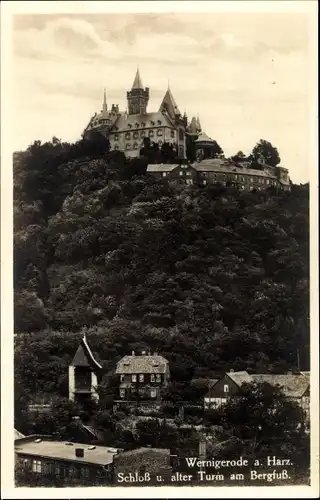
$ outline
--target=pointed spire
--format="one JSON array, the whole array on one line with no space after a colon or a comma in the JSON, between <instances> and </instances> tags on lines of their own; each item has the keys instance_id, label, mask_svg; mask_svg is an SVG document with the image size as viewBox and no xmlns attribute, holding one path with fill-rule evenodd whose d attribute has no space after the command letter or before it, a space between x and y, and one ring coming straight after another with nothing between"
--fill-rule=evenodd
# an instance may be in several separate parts
<instances>
[{"instance_id":1,"label":"pointed spire","mask_svg":"<svg viewBox=\"0 0 320 500\"><path fill-rule=\"evenodd\" d=\"M180 111L169 87L168 88L160 106L159 111L162 112L167 111L169 115L173 118L177 115L181 115Z\"/></svg>"},{"instance_id":2,"label":"pointed spire","mask_svg":"<svg viewBox=\"0 0 320 500\"><path fill-rule=\"evenodd\" d=\"M139 67L137 67L137 70L134 81L132 86L132 90L135 89L143 89L142 81L140 76Z\"/></svg>"},{"instance_id":3,"label":"pointed spire","mask_svg":"<svg viewBox=\"0 0 320 500\"><path fill-rule=\"evenodd\" d=\"M106 93L106 89L104 88L103 106L102 111L107 111L107 104Z\"/></svg>"},{"instance_id":4,"label":"pointed spire","mask_svg":"<svg viewBox=\"0 0 320 500\"><path fill-rule=\"evenodd\" d=\"M199 115L197 114L196 124L198 131L201 131L201 126L199 118Z\"/></svg>"}]
</instances>

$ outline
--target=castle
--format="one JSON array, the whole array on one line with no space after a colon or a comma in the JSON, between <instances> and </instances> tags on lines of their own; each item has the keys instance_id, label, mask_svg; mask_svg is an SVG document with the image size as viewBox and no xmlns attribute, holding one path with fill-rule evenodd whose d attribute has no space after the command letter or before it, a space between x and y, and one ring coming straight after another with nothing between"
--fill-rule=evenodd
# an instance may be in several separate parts
<instances>
[{"instance_id":1,"label":"castle","mask_svg":"<svg viewBox=\"0 0 320 500\"><path fill-rule=\"evenodd\" d=\"M182 115L169 87L169 85L157 112L148 112L147 108L149 100L149 88L143 86L138 68L131 89L127 93L128 110L121 112L118 105L114 104L108 109L105 90L101 112L93 115L83 133L84 139L89 139L96 133L100 133L109 140L110 150L123 152L129 158L138 157L146 139L161 148L164 143L168 144L172 147L173 157L179 158L179 162L168 164L149 164L146 172L158 178L165 177L169 180L182 182L188 185L193 184L205 185L212 183L218 183L226 186L232 184L243 190L261 190L272 187L282 190L290 190L291 184L287 169L280 166L267 165L262 157L256 165L246 158L238 159L226 159L216 142L209 137L202 129L199 118L193 117L189 123L186 113ZM193 154L193 161L187 161L187 137L192 144Z\"/></svg>"},{"instance_id":2,"label":"castle","mask_svg":"<svg viewBox=\"0 0 320 500\"><path fill-rule=\"evenodd\" d=\"M93 132L98 132L109 138L111 150L123 151L127 157L138 157L144 138L149 138L151 142L157 143L160 148L165 142L171 144L180 158L186 158L186 133L199 133L201 129L199 118L193 117L189 126L186 114L182 116L169 86L163 98L158 111L148 113L147 108L149 100L149 88L143 86L139 70L138 68L131 89L127 93L128 109L123 112L119 111L119 106L114 104L108 109L105 90L101 113L95 113L83 133L83 138L90 138Z\"/></svg>"}]
</instances>

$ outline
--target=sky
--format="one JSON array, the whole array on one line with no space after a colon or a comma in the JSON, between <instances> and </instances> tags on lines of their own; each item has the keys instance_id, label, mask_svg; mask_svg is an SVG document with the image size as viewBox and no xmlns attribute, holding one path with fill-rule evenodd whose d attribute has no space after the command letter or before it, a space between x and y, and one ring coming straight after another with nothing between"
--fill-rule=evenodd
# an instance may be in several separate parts
<instances>
[{"instance_id":1,"label":"sky","mask_svg":"<svg viewBox=\"0 0 320 500\"><path fill-rule=\"evenodd\" d=\"M88 14L78 15L15 15L13 21L12 95L13 99L14 150L23 150L35 140L47 141L55 136L65 141L75 141L79 139L91 116L102 108L103 88L106 88L108 105L117 104L123 112L126 107L126 91L130 89L138 65L144 86L150 87L149 111L157 111L169 82L171 90L182 113L186 111L189 119L198 113L203 130L223 148L227 157L241 150L247 155L261 138L269 141L278 148L282 166L288 168L293 182L300 183L309 181L308 161L309 139L309 62L308 17L302 13L217 13Z\"/></svg>"}]
</instances>

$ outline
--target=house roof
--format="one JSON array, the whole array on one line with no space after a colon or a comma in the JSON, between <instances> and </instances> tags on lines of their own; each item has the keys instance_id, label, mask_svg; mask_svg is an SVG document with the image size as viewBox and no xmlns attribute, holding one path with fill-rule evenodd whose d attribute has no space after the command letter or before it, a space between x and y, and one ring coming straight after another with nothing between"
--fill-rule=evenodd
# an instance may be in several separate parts
<instances>
[{"instance_id":1,"label":"house roof","mask_svg":"<svg viewBox=\"0 0 320 500\"><path fill-rule=\"evenodd\" d=\"M199 172L209 172L237 174L245 176L250 176L265 177L271 179L276 179L276 176L269 173L263 170L259 170L246 168L241 168L235 164L231 163L223 159L215 158L213 159L208 159L193 163L192 167Z\"/></svg>"},{"instance_id":2,"label":"house roof","mask_svg":"<svg viewBox=\"0 0 320 500\"><path fill-rule=\"evenodd\" d=\"M165 373L169 364L167 360L163 357L159 355L141 355L143 356L135 355L129 355L125 356L117 363L116 374L126 374L161 373Z\"/></svg>"},{"instance_id":3,"label":"house roof","mask_svg":"<svg viewBox=\"0 0 320 500\"><path fill-rule=\"evenodd\" d=\"M115 461L124 457L136 455L140 455L146 453L151 453L164 455L166 456L171 454L170 449L161 448L141 447L139 448L125 451L115 456Z\"/></svg>"},{"instance_id":4,"label":"house roof","mask_svg":"<svg viewBox=\"0 0 320 500\"><path fill-rule=\"evenodd\" d=\"M28 442L20 442L15 444L15 452L18 454L24 454L39 457L43 457L70 461L82 463L88 463L100 465L106 465L113 462L113 458L117 453L117 449L103 446L97 446L93 449L89 449L90 445L79 443L66 444L69 442L63 441L58 441L42 440L38 443L36 439ZM82 448L84 451L84 457L76 457L75 452L76 448Z\"/></svg>"},{"instance_id":5,"label":"house roof","mask_svg":"<svg viewBox=\"0 0 320 500\"><path fill-rule=\"evenodd\" d=\"M174 170L175 168L179 167L179 164L151 164L147 166L147 172L170 172Z\"/></svg>"},{"instance_id":6,"label":"house roof","mask_svg":"<svg viewBox=\"0 0 320 500\"><path fill-rule=\"evenodd\" d=\"M273 386L280 386L286 397L302 397L309 387L310 383L308 375L301 374L249 374L245 371L240 371L238 372L228 372L227 374L240 388L243 383L251 383L255 382L260 383L267 383Z\"/></svg>"},{"instance_id":7,"label":"house roof","mask_svg":"<svg viewBox=\"0 0 320 500\"><path fill-rule=\"evenodd\" d=\"M71 363L72 366L83 367L90 367L94 369L101 369L102 367L94 357L90 349L86 340L86 339L85 335L81 341L81 342Z\"/></svg>"},{"instance_id":8,"label":"house roof","mask_svg":"<svg viewBox=\"0 0 320 500\"><path fill-rule=\"evenodd\" d=\"M24 438L25 436L20 432L16 429L14 429L14 440Z\"/></svg>"},{"instance_id":9,"label":"house roof","mask_svg":"<svg viewBox=\"0 0 320 500\"><path fill-rule=\"evenodd\" d=\"M264 382L274 386L279 385L287 397L302 397L309 387L310 383L308 377L300 374L251 374L253 381L260 383Z\"/></svg>"}]
</instances>

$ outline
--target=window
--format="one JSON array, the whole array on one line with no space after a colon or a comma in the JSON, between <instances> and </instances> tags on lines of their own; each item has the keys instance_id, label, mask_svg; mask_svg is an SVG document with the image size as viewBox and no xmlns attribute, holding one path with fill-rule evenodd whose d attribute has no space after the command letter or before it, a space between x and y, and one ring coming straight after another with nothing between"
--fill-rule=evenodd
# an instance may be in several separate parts
<instances>
[{"instance_id":1,"label":"window","mask_svg":"<svg viewBox=\"0 0 320 500\"><path fill-rule=\"evenodd\" d=\"M266 182L268 186L270 182L268 178L266 181Z\"/></svg>"},{"instance_id":2,"label":"window","mask_svg":"<svg viewBox=\"0 0 320 500\"><path fill-rule=\"evenodd\" d=\"M140 374L139 377L139 382L144 382L144 374Z\"/></svg>"},{"instance_id":3,"label":"window","mask_svg":"<svg viewBox=\"0 0 320 500\"><path fill-rule=\"evenodd\" d=\"M120 398L124 398L125 396L125 389L120 389Z\"/></svg>"},{"instance_id":4,"label":"window","mask_svg":"<svg viewBox=\"0 0 320 500\"><path fill-rule=\"evenodd\" d=\"M157 394L157 393L156 389L151 389L150 394L151 398L155 398Z\"/></svg>"},{"instance_id":5,"label":"window","mask_svg":"<svg viewBox=\"0 0 320 500\"><path fill-rule=\"evenodd\" d=\"M155 375L153 374L151 374L150 378L151 382L155 382Z\"/></svg>"},{"instance_id":6,"label":"window","mask_svg":"<svg viewBox=\"0 0 320 500\"><path fill-rule=\"evenodd\" d=\"M137 377L134 373L132 376L132 382L137 382Z\"/></svg>"},{"instance_id":7,"label":"window","mask_svg":"<svg viewBox=\"0 0 320 500\"><path fill-rule=\"evenodd\" d=\"M173 130L172 129L170 134L173 139L175 136L175 131Z\"/></svg>"},{"instance_id":8,"label":"window","mask_svg":"<svg viewBox=\"0 0 320 500\"><path fill-rule=\"evenodd\" d=\"M161 125L161 120L158 120L158 125Z\"/></svg>"},{"instance_id":9,"label":"window","mask_svg":"<svg viewBox=\"0 0 320 500\"><path fill-rule=\"evenodd\" d=\"M58 476L60 476L60 465L58 464L56 464L55 469L55 474Z\"/></svg>"},{"instance_id":10,"label":"window","mask_svg":"<svg viewBox=\"0 0 320 500\"><path fill-rule=\"evenodd\" d=\"M167 175L166 171L165 173L164 171L162 174L163 177L166 177Z\"/></svg>"},{"instance_id":11,"label":"window","mask_svg":"<svg viewBox=\"0 0 320 500\"><path fill-rule=\"evenodd\" d=\"M124 374L121 374L120 377L120 382L123 382L124 380Z\"/></svg>"},{"instance_id":12,"label":"window","mask_svg":"<svg viewBox=\"0 0 320 500\"><path fill-rule=\"evenodd\" d=\"M225 393L229 392L229 386L228 385L224 385L224 391Z\"/></svg>"},{"instance_id":13,"label":"window","mask_svg":"<svg viewBox=\"0 0 320 500\"><path fill-rule=\"evenodd\" d=\"M138 148L138 144L136 143L134 143L134 149L137 150Z\"/></svg>"},{"instance_id":14,"label":"window","mask_svg":"<svg viewBox=\"0 0 320 500\"><path fill-rule=\"evenodd\" d=\"M32 471L36 473L41 473L41 461L39 460L33 460L32 463Z\"/></svg>"},{"instance_id":15,"label":"window","mask_svg":"<svg viewBox=\"0 0 320 500\"><path fill-rule=\"evenodd\" d=\"M192 174L189 170L186 174L187 176L191 176Z\"/></svg>"},{"instance_id":16,"label":"window","mask_svg":"<svg viewBox=\"0 0 320 500\"><path fill-rule=\"evenodd\" d=\"M131 129L132 127L132 125L130 124L128 124L128 128Z\"/></svg>"},{"instance_id":17,"label":"window","mask_svg":"<svg viewBox=\"0 0 320 500\"><path fill-rule=\"evenodd\" d=\"M126 140L130 139L130 134L128 131L125 135L125 139L128 139Z\"/></svg>"},{"instance_id":18,"label":"window","mask_svg":"<svg viewBox=\"0 0 320 500\"><path fill-rule=\"evenodd\" d=\"M156 374L156 380L157 382L161 382L161 375L160 374Z\"/></svg>"},{"instance_id":19,"label":"window","mask_svg":"<svg viewBox=\"0 0 320 500\"><path fill-rule=\"evenodd\" d=\"M163 134L163 133L162 129L158 129L157 132L157 136L162 136Z\"/></svg>"},{"instance_id":20,"label":"window","mask_svg":"<svg viewBox=\"0 0 320 500\"><path fill-rule=\"evenodd\" d=\"M149 132L149 137L153 137L154 136L154 132L155 131L151 130Z\"/></svg>"},{"instance_id":21,"label":"window","mask_svg":"<svg viewBox=\"0 0 320 500\"><path fill-rule=\"evenodd\" d=\"M193 184L193 180L191 179L186 179L186 184L190 185Z\"/></svg>"},{"instance_id":22,"label":"window","mask_svg":"<svg viewBox=\"0 0 320 500\"><path fill-rule=\"evenodd\" d=\"M126 150L130 150L131 148L131 147L130 143L127 143L126 146Z\"/></svg>"},{"instance_id":23,"label":"window","mask_svg":"<svg viewBox=\"0 0 320 500\"><path fill-rule=\"evenodd\" d=\"M134 132L133 134L133 138L136 139L138 138L138 132Z\"/></svg>"},{"instance_id":24,"label":"window","mask_svg":"<svg viewBox=\"0 0 320 500\"><path fill-rule=\"evenodd\" d=\"M159 140L158 143L160 147L162 144L162 140Z\"/></svg>"},{"instance_id":25,"label":"window","mask_svg":"<svg viewBox=\"0 0 320 500\"><path fill-rule=\"evenodd\" d=\"M115 140L118 140L119 138L119 134L115 134L114 137Z\"/></svg>"},{"instance_id":26,"label":"window","mask_svg":"<svg viewBox=\"0 0 320 500\"><path fill-rule=\"evenodd\" d=\"M153 126L155 125L155 122L153 121L150 122L152 127Z\"/></svg>"},{"instance_id":27,"label":"window","mask_svg":"<svg viewBox=\"0 0 320 500\"><path fill-rule=\"evenodd\" d=\"M181 172L180 170L179 175L182 176L183 174L182 170Z\"/></svg>"},{"instance_id":28,"label":"window","mask_svg":"<svg viewBox=\"0 0 320 500\"><path fill-rule=\"evenodd\" d=\"M203 185L206 185L207 183L208 182L204 179L203 181Z\"/></svg>"},{"instance_id":29,"label":"window","mask_svg":"<svg viewBox=\"0 0 320 500\"><path fill-rule=\"evenodd\" d=\"M141 131L140 136L143 137L145 136L145 131Z\"/></svg>"},{"instance_id":30,"label":"window","mask_svg":"<svg viewBox=\"0 0 320 500\"><path fill-rule=\"evenodd\" d=\"M137 121L135 124L136 129L137 128L139 127L139 123Z\"/></svg>"},{"instance_id":31,"label":"window","mask_svg":"<svg viewBox=\"0 0 320 500\"><path fill-rule=\"evenodd\" d=\"M86 467L82 468L81 469L81 476L84 477L88 478L89 476L89 469Z\"/></svg>"},{"instance_id":32,"label":"window","mask_svg":"<svg viewBox=\"0 0 320 500\"><path fill-rule=\"evenodd\" d=\"M179 140L183 140L184 138L183 128L182 130L180 127L179 132Z\"/></svg>"},{"instance_id":33,"label":"window","mask_svg":"<svg viewBox=\"0 0 320 500\"><path fill-rule=\"evenodd\" d=\"M141 127L145 127L146 123L145 125L145 122L141 122Z\"/></svg>"}]
</instances>

